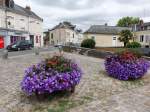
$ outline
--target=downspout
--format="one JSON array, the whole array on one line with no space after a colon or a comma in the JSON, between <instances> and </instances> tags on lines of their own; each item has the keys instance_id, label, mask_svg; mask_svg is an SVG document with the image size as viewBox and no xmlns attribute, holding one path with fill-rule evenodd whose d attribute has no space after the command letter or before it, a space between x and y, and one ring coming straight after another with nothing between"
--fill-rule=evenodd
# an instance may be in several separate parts
<instances>
[{"instance_id":1,"label":"downspout","mask_svg":"<svg viewBox=\"0 0 150 112\"><path fill-rule=\"evenodd\" d=\"M9 40L9 45L11 43L10 38L8 38L9 36L8 35L8 31L10 30L8 30L7 17L7 12L6 7L4 8L5 12L5 21L6 33L6 37L4 37L10 39ZM6 40L7 40L7 39L6 38ZM7 46L7 45L6 44L6 46Z\"/></svg>"}]
</instances>

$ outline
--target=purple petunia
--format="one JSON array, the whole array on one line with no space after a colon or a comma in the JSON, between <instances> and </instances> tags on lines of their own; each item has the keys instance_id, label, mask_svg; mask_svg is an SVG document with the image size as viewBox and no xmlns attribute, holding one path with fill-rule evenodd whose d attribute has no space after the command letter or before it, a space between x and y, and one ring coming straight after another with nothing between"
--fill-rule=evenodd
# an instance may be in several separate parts
<instances>
[{"instance_id":1,"label":"purple petunia","mask_svg":"<svg viewBox=\"0 0 150 112\"><path fill-rule=\"evenodd\" d=\"M122 60L119 55L115 55L107 57L107 59L105 61L105 67L106 71L108 74L108 75L117 79L122 80L137 79L142 77L148 70L150 66L150 62L142 58L139 58L135 60Z\"/></svg>"},{"instance_id":2,"label":"purple petunia","mask_svg":"<svg viewBox=\"0 0 150 112\"><path fill-rule=\"evenodd\" d=\"M76 63L70 62L71 64L71 71L64 72L60 72L51 68L46 69L46 62L42 62L30 67L25 70L25 76L22 82L21 83L21 87L24 92L28 95L32 95L36 93L40 94L47 93L52 93L56 91L67 90L79 84L81 77L82 73L80 69Z\"/></svg>"}]
</instances>

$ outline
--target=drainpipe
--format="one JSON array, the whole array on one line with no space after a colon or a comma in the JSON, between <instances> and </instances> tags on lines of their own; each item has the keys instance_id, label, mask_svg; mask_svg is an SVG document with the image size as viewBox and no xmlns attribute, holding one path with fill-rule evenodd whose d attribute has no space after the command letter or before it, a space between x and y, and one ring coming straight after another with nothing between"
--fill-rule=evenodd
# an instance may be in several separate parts
<instances>
[{"instance_id":1,"label":"drainpipe","mask_svg":"<svg viewBox=\"0 0 150 112\"><path fill-rule=\"evenodd\" d=\"M9 36L8 36L8 32L9 30L8 30L8 24L7 24L7 10L6 7L4 9L5 10L5 24L6 26L5 27L6 27L6 37L5 38L8 38ZM10 41L10 38L9 38L9 41ZM10 44L10 42L9 43ZM7 39L6 40L7 40ZM5 44L5 43L4 44ZM4 45L5 46L5 45ZM7 46L7 45L6 46Z\"/></svg>"}]
</instances>

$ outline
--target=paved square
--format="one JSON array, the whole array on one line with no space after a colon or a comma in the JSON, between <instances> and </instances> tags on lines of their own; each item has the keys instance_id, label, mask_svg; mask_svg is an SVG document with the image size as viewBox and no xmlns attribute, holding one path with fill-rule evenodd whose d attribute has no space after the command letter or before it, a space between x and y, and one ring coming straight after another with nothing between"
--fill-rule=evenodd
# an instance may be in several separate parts
<instances>
[{"instance_id":1,"label":"paved square","mask_svg":"<svg viewBox=\"0 0 150 112\"><path fill-rule=\"evenodd\" d=\"M78 64L82 67L83 73L84 73L80 84L77 87L75 93L70 96L58 98L53 98L51 101L50 99L46 101L40 102L35 99L27 98L22 92L20 88L20 83L24 75L24 70L29 66L37 63L45 57L53 54L52 52L50 53L44 53L39 56L31 55L22 56L11 58L7 60L0 60L0 112L150 112L150 73L147 74L143 79L135 81L119 81L115 79L108 77L105 72L104 67L104 60L95 58L89 57L73 54L64 54L69 58L76 60Z\"/></svg>"}]
</instances>

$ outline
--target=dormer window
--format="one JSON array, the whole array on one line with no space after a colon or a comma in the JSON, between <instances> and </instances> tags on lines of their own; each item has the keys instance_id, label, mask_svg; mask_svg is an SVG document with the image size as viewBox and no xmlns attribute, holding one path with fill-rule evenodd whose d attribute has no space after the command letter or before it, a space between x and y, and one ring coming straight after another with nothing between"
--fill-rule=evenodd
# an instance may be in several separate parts
<instances>
[{"instance_id":1,"label":"dormer window","mask_svg":"<svg viewBox=\"0 0 150 112\"><path fill-rule=\"evenodd\" d=\"M5 3L6 7L10 8L14 8L14 1L12 0L6 0Z\"/></svg>"},{"instance_id":2,"label":"dormer window","mask_svg":"<svg viewBox=\"0 0 150 112\"><path fill-rule=\"evenodd\" d=\"M20 19L20 21L24 21L24 19Z\"/></svg>"}]
</instances>

